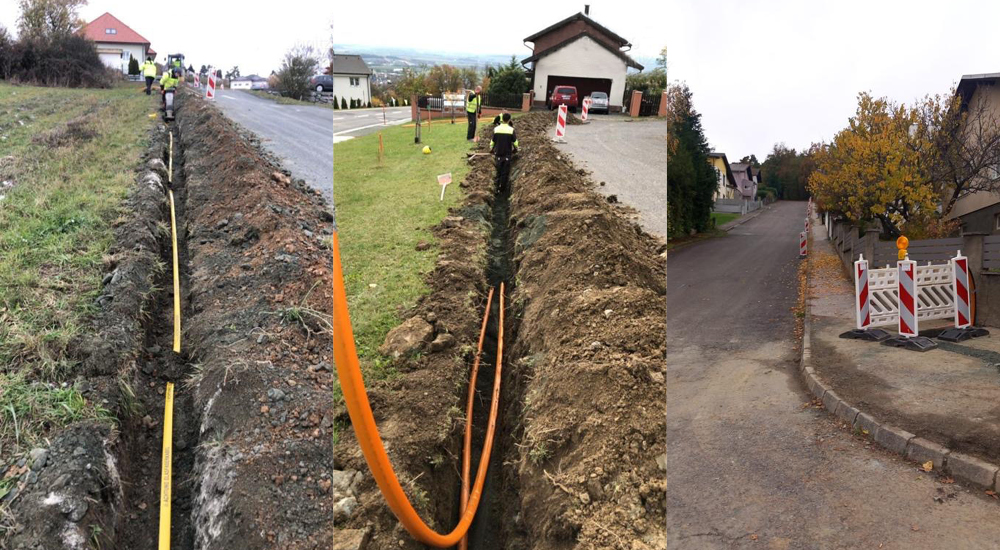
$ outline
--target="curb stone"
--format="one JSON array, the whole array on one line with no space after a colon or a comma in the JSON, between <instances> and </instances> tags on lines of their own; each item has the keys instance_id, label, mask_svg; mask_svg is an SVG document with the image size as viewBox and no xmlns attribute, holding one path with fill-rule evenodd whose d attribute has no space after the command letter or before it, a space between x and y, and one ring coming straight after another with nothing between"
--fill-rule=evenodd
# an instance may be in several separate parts
<instances>
[{"instance_id":1,"label":"curb stone","mask_svg":"<svg viewBox=\"0 0 1000 550\"><path fill-rule=\"evenodd\" d=\"M932 460L935 470L948 473L972 485L989 490L999 487L1000 466L974 457L957 452L917 436L900 428L881 423L870 415L861 411L840 398L834 391L824 385L811 365L811 317L809 313L809 271L807 266L806 275L806 295L804 303L803 329L801 359L798 369L806 386L816 399L822 400L827 411L852 425L853 429L868 431L868 436L884 448L909 460L921 463ZM811 230L809 237L811 243Z\"/></svg>"}]
</instances>

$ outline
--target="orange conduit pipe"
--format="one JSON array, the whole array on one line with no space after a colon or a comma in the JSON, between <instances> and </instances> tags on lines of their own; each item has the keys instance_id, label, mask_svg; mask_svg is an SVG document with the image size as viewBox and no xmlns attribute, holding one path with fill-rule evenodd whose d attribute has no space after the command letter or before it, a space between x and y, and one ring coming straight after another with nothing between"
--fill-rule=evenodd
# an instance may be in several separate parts
<instances>
[{"instance_id":1,"label":"orange conduit pipe","mask_svg":"<svg viewBox=\"0 0 1000 550\"><path fill-rule=\"evenodd\" d=\"M467 404L467 417L464 435L460 513L464 513L467 507L469 494L469 476L471 464L471 437L475 388L479 364L486 332L494 289L492 287L489 292L478 342L477 350L470 376ZM459 545L459 550L467 550L468 544L467 536L463 536Z\"/></svg>"},{"instance_id":2,"label":"orange conduit pipe","mask_svg":"<svg viewBox=\"0 0 1000 550\"><path fill-rule=\"evenodd\" d=\"M403 526L415 540L437 548L446 548L456 545L469 529L481 498L483 485L492 447L500 386L502 357L502 323L503 315L501 307L501 331L498 346L497 363L488 428L474 486L466 508L455 528L446 535L439 534L428 527L421 519L404 493L381 441L364 385L353 337L349 316L339 249L338 231L334 231L332 239L333 257L333 343L334 359L346 406L360 447L375 480L388 506ZM503 289L501 284L501 306Z\"/></svg>"}]
</instances>

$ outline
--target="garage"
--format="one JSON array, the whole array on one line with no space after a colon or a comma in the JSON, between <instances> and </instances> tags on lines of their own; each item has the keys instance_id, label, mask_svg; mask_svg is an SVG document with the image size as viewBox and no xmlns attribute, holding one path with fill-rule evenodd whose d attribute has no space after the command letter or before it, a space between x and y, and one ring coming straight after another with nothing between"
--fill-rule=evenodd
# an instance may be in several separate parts
<instances>
[{"instance_id":1,"label":"garage","mask_svg":"<svg viewBox=\"0 0 1000 550\"><path fill-rule=\"evenodd\" d=\"M592 92L599 91L606 93L610 97L611 93L612 81L610 78L592 78L551 75L549 75L547 79L546 93L545 98L547 102L556 86L572 86L576 87L578 94L578 100L581 101L585 97L591 95Z\"/></svg>"}]
</instances>

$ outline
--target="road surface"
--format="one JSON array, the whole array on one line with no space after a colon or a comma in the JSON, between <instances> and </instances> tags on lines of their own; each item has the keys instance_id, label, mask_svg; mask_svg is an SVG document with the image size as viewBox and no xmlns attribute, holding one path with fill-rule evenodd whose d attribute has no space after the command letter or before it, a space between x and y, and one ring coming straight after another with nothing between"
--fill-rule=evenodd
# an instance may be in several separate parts
<instances>
[{"instance_id":1,"label":"road surface","mask_svg":"<svg viewBox=\"0 0 1000 550\"><path fill-rule=\"evenodd\" d=\"M332 120L334 111L325 107L313 106L284 105L237 90L218 90L216 103L229 118L253 132L261 139L265 147L280 159L284 167L291 171L293 177L302 179L321 193L332 205L333 165L332 153L333 131Z\"/></svg>"},{"instance_id":2,"label":"road surface","mask_svg":"<svg viewBox=\"0 0 1000 550\"><path fill-rule=\"evenodd\" d=\"M381 128L385 127L383 120L389 125L397 125L411 121L411 111L410 107L385 108L385 118L381 109L336 110L334 116L334 142L342 141L376 132Z\"/></svg>"},{"instance_id":3,"label":"road surface","mask_svg":"<svg viewBox=\"0 0 1000 550\"><path fill-rule=\"evenodd\" d=\"M706 240L670 253L668 260L667 501L668 548L688 549L998 549L1000 542L995 533L1000 515L1000 503L976 491L938 481L937 475L918 472L915 466L843 431L825 410L804 406L811 397L798 381L794 307L797 300L798 236L805 213L804 202L780 202L723 238Z\"/></svg>"},{"instance_id":4,"label":"road surface","mask_svg":"<svg viewBox=\"0 0 1000 550\"><path fill-rule=\"evenodd\" d=\"M647 118L635 120L625 115L590 115L590 124L568 126L566 133L567 144L556 144L560 150L569 152L577 166L591 171L595 183L606 182L597 189L606 195L615 195L623 203L637 209L640 215L639 223L647 231L666 239L667 233L667 126L665 121Z\"/></svg>"}]
</instances>

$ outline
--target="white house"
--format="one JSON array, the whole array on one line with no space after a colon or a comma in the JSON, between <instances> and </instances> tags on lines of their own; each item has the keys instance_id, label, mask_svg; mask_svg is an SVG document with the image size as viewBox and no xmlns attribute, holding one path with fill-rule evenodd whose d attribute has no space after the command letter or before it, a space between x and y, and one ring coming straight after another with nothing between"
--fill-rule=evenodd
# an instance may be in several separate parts
<instances>
[{"instance_id":1,"label":"white house","mask_svg":"<svg viewBox=\"0 0 1000 550\"><path fill-rule=\"evenodd\" d=\"M535 105L544 104L555 87L561 85L576 86L580 100L595 91L608 93L610 111L622 111L627 72L630 67L641 71L643 66L624 53L632 47L628 41L590 18L588 6L587 13L578 13L528 37L524 41L533 43L533 55L521 61L531 74Z\"/></svg>"},{"instance_id":2,"label":"white house","mask_svg":"<svg viewBox=\"0 0 1000 550\"><path fill-rule=\"evenodd\" d=\"M101 61L108 67L127 73L130 59L135 57L138 64L142 65L148 55L155 59L156 53L150 46L150 42L111 14L106 12L80 29L80 34L86 38L94 41Z\"/></svg>"},{"instance_id":3,"label":"white house","mask_svg":"<svg viewBox=\"0 0 1000 550\"><path fill-rule=\"evenodd\" d=\"M252 89L256 90L267 89L269 88L268 80L255 74L251 75L243 76L237 78L231 79L231 89L237 90L238 89L250 90Z\"/></svg>"},{"instance_id":4,"label":"white house","mask_svg":"<svg viewBox=\"0 0 1000 550\"><path fill-rule=\"evenodd\" d=\"M333 94L339 102L342 98L349 100L359 100L366 104L371 100L370 78L372 74L371 70L359 55L349 55L335 54L332 65L333 87Z\"/></svg>"}]
</instances>

